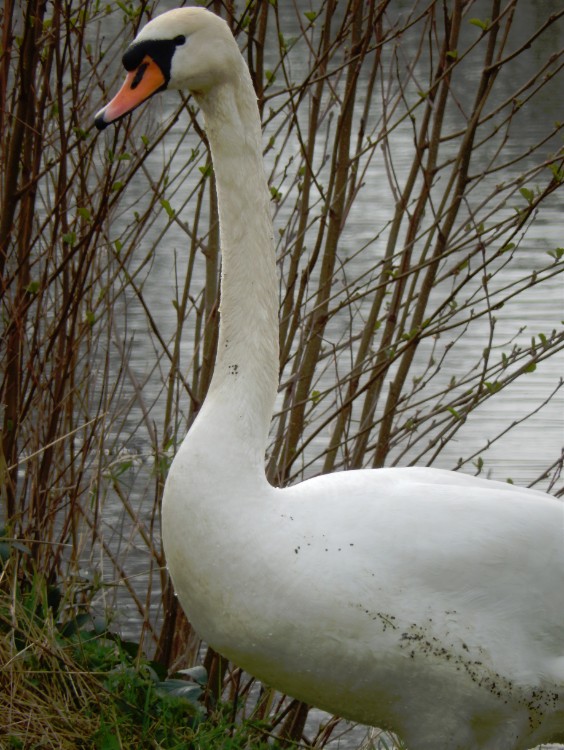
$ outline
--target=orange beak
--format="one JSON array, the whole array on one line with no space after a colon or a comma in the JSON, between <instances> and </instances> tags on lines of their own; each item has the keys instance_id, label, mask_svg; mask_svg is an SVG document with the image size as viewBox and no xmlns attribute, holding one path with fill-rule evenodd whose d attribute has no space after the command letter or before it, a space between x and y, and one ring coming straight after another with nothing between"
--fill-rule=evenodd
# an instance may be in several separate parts
<instances>
[{"instance_id":1,"label":"orange beak","mask_svg":"<svg viewBox=\"0 0 564 750\"><path fill-rule=\"evenodd\" d=\"M166 79L159 66L149 55L145 55L140 65L134 70L129 72L124 83L119 91L111 101L95 115L95 125L100 130L129 113L155 93L166 86Z\"/></svg>"}]
</instances>

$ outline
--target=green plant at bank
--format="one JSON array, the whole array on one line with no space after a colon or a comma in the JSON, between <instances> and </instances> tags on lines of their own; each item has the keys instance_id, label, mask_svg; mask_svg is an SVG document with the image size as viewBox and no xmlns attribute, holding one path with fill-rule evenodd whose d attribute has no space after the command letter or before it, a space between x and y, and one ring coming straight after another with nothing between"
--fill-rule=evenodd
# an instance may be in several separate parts
<instances>
[{"instance_id":1,"label":"green plant at bank","mask_svg":"<svg viewBox=\"0 0 564 750\"><path fill-rule=\"evenodd\" d=\"M98 750L122 750L126 748L150 748L204 750L215 748L229 750L266 747L267 726L257 721L244 721L239 725L232 722L232 707L228 704L205 708L206 672L198 666L169 678L161 664L142 657L138 644L124 640L93 618L79 588L75 587L76 600L69 601L69 593L36 571L25 546L0 540L0 716L0 748L94 748Z\"/></svg>"}]
</instances>

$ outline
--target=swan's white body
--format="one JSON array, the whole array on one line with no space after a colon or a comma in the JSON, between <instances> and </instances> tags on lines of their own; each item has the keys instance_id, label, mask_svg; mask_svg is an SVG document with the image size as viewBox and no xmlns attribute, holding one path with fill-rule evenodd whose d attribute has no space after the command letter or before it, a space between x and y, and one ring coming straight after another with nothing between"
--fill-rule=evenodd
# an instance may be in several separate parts
<instances>
[{"instance_id":1,"label":"swan's white body","mask_svg":"<svg viewBox=\"0 0 564 750\"><path fill-rule=\"evenodd\" d=\"M206 401L171 466L163 499L162 534L169 568L179 599L198 633L218 651L274 687L338 715L399 732L411 750L526 750L542 741L564 738L564 504L547 494L449 472L415 468L354 471L315 478L284 490L271 487L264 476L264 452L277 386L278 359L277 286L268 193L262 162L260 122L249 72L225 23L204 10L184 9L159 16L142 30L135 44L185 35L187 41L173 53L168 86L192 90L204 112L218 189L223 260L220 337L213 380ZM103 125L117 113L99 115Z\"/></svg>"}]
</instances>

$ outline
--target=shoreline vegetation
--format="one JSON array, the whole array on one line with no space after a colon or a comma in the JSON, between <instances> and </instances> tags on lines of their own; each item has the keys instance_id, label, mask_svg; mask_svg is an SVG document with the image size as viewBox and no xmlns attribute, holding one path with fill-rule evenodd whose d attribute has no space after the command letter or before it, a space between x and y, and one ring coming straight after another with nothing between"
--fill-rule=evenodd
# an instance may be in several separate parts
<instances>
[{"instance_id":1,"label":"shoreline vegetation","mask_svg":"<svg viewBox=\"0 0 564 750\"><path fill-rule=\"evenodd\" d=\"M160 500L169 463L205 397L213 369L217 338L220 255L214 175L201 119L191 99L170 97L161 122L145 118L143 109L100 136L94 134L93 115L122 81L121 55L142 24L171 3L8 0L0 10L0 307L2 312L0 422L0 748L198 748L324 747L349 730L336 717L308 724L309 706L277 695L201 644L175 601L160 544ZM266 459L269 480L281 486L321 472L396 465L438 465L447 446L460 439L460 456L449 469L489 474L489 449L559 402L563 380L555 376L543 393L534 377L564 351L562 304L541 329L530 309L531 295L554 295L564 273L564 248L545 230L558 214L564 182L563 117L554 121L564 60L564 10L546 10L525 2L412 1L398 14L395 2L319 0L307 8L271 1L236 5L214 2L207 5L227 19L249 64L260 107L279 258L281 386ZM526 393L528 413L509 410L477 447L465 448L463 429L504 397L517 404ZM563 495L561 446L555 447L531 485ZM392 749L390 737L372 732L364 750ZM157 273L169 286L154 287Z\"/></svg>"},{"instance_id":2,"label":"shoreline vegetation","mask_svg":"<svg viewBox=\"0 0 564 750\"><path fill-rule=\"evenodd\" d=\"M29 573L29 550L0 541L3 563L0 575L0 702L0 747L4 750L11 748L52 748L58 750L85 748L100 750L153 747L171 748L265 748L273 730L268 723L254 717L234 723L230 703L220 704L206 696L207 672L201 667L168 678L166 667L142 656L138 644L125 641L93 618L86 607L67 601L71 591L49 585L39 573Z\"/></svg>"}]
</instances>

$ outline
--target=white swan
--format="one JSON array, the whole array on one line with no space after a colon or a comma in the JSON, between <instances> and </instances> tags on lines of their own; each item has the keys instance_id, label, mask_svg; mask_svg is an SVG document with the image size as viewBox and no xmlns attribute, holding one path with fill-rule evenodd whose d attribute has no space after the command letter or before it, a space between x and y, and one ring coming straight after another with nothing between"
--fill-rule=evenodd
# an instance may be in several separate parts
<instances>
[{"instance_id":1,"label":"white swan","mask_svg":"<svg viewBox=\"0 0 564 750\"><path fill-rule=\"evenodd\" d=\"M268 191L262 163L260 121L249 72L225 22L206 10L190 8L167 12L147 24L122 58L129 75L119 94L96 116L97 127L104 127L162 88L184 89L193 93L204 115L217 179L223 260L220 337L214 374L207 398L170 469L163 502L163 539L170 572L181 603L198 633L218 651L279 690L349 719L395 730L412 750L524 750L542 741L564 738L564 504L547 494L449 472L424 468L363 470L318 477L286 489L272 488L264 476L264 453L277 385L278 356L277 287Z\"/></svg>"}]
</instances>

